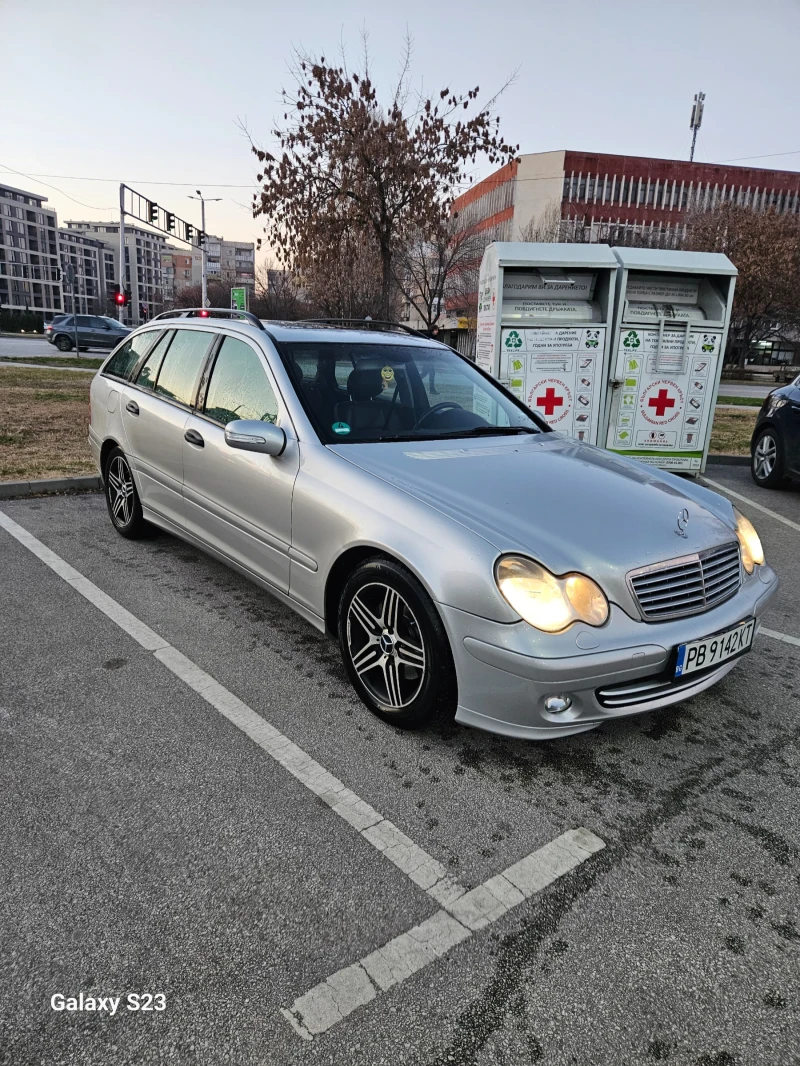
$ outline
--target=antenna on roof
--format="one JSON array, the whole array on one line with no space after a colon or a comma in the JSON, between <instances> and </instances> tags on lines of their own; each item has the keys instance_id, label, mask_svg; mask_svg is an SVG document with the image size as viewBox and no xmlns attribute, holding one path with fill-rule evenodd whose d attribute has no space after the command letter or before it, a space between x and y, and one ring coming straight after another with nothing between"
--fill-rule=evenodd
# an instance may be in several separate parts
<instances>
[{"instance_id":1,"label":"antenna on roof","mask_svg":"<svg viewBox=\"0 0 800 1066\"><path fill-rule=\"evenodd\" d=\"M690 153L690 163L694 158L695 149L697 134L702 122L705 96L705 92L699 92L695 94L690 120L690 127L693 131L692 143Z\"/></svg>"}]
</instances>

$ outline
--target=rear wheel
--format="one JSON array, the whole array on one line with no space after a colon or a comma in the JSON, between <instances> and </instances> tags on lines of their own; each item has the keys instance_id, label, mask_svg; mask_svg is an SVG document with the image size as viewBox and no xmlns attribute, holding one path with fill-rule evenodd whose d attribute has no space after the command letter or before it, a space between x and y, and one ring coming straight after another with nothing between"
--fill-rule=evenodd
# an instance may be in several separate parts
<instances>
[{"instance_id":1,"label":"rear wheel","mask_svg":"<svg viewBox=\"0 0 800 1066\"><path fill-rule=\"evenodd\" d=\"M138 539L149 534L151 527L144 519L140 502L128 460L120 448L114 448L109 454L105 468L105 493L109 514L116 531L128 539Z\"/></svg>"},{"instance_id":2,"label":"rear wheel","mask_svg":"<svg viewBox=\"0 0 800 1066\"><path fill-rule=\"evenodd\" d=\"M773 488L781 487L785 483L783 445L777 431L771 427L767 427L758 437L753 447L751 461L751 473L754 481L762 487Z\"/></svg>"},{"instance_id":3,"label":"rear wheel","mask_svg":"<svg viewBox=\"0 0 800 1066\"><path fill-rule=\"evenodd\" d=\"M68 337L64 335L60 335L55 339L55 344L58 350L62 352L66 352L71 350L73 346L72 340Z\"/></svg>"},{"instance_id":4,"label":"rear wheel","mask_svg":"<svg viewBox=\"0 0 800 1066\"><path fill-rule=\"evenodd\" d=\"M348 579L340 601L338 619L339 642L346 670L357 693L369 709L383 720L402 728L419 728L454 713L456 702L455 672L447 635L432 601L415 577L395 561L377 557L364 562Z\"/></svg>"}]
</instances>

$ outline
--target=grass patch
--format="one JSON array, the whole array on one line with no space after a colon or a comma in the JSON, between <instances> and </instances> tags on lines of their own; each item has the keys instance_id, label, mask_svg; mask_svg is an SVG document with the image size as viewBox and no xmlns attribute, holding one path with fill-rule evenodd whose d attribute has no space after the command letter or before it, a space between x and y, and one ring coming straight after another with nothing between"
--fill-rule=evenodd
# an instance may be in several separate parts
<instances>
[{"instance_id":1,"label":"grass patch","mask_svg":"<svg viewBox=\"0 0 800 1066\"><path fill-rule=\"evenodd\" d=\"M760 408L764 402L764 398L750 397L718 396L717 401L717 405L727 405L746 406Z\"/></svg>"},{"instance_id":2,"label":"grass patch","mask_svg":"<svg viewBox=\"0 0 800 1066\"><path fill-rule=\"evenodd\" d=\"M97 358L87 357L78 357L74 358L54 356L40 357L0 356L0 360L4 362L12 362L32 364L50 367L75 367L87 369L98 369L105 360L105 356Z\"/></svg>"},{"instance_id":3,"label":"grass patch","mask_svg":"<svg viewBox=\"0 0 800 1066\"><path fill-rule=\"evenodd\" d=\"M96 469L88 444L90 375L74 374L56 369L49 370L0 367L0 481L6 481L96 474Z\"/></svg>"},{"instance_id":4,"label":"grass patch","mask_svg":"<svg viewBox=\"0 0 800 1066\"><path fill-rule=\"evenodd\" d=\"M726 410L722 409L718 406L715 411L710 446L710 454L749 455L750 451L750 442L758 411Z\"/></svg>"}]
</instances>

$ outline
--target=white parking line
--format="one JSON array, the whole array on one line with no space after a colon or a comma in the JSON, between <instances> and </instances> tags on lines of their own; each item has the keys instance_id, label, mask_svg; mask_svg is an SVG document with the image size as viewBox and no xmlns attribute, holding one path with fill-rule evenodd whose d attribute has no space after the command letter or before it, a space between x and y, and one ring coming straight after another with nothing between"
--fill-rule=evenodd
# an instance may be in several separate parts
<instances>
[{"instance_id":1,"label":"white parking line","mask_svg":"<svg viewBox=\"0 0 800 1066\"><path fill-rule=\"evenodd\" d=\"M496 921L510 910L576 867L605 846L603 841L584 827L568 831L463 896L450 907L437 911L434 915L353 964L339 971L296 1000L290 1008L282 1008L281 1012L300 1036L307 1040L331 1028L357 1009L443 955L477 931Z\"/></svg>"},{"instance_id":2,"label":"white parking line","mask_svg":"<svg viewBox=\"0 0 800 1066\"><path fill-rule=\"evenodd\" d=\"M800 524L797 523L774 511L731 489L719 482L709 478L701 474L700 479L726 495L731 496L762 512L795 530L800 532Z\"/></svg>"},{"instance_id":3,"label":"white parking line","mask_svg":"<svg viewBox=\"0 0 800 1066\"><path fill-rule=\"evenodd\" d=\"M776 631L766 628L762 626L758 631L759 635L763 635L789 644L795 646L800 647L800 638L795 637Z\"/></svg>"},{"instance_id":4,"label":"white parking line","mask_svg":"<svg viewBox=\"0 0 800 1066\"><path fill-rule=\"evenodd\" d=\"M0 509L0 526L161 662L166 667L308 788L442 907L433 916L315 987L282 1013L305 1040L328 1029L365 1002L403 980L555 880L604 847L604 842L584 827L570 830L470 892L448 875L445 867L231 692L16 522Z\"/></svg>"}]
</instances>

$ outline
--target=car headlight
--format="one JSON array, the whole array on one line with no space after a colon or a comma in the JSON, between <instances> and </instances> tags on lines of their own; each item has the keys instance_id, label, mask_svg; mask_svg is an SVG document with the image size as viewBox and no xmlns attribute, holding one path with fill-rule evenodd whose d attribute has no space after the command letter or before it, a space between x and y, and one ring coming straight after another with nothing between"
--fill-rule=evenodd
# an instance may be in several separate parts
<instances>
[{"instance_id":1,"label":"car headlight","mask_svg":"<svg viewBox=\"0 0 800 1066\"><path fill-rule=\"evenodd\" d=\"M495 575L499 590L511 607L528 623L541 631L552 633L562 631L576 621L583 621L592 626L602 626L606 621L609 613L608 602L602 590L594 581L582 574L572 573L559 577L532 560L519 556L505 556L497 562Z\"/></svg>"},{"instance_id":2,"label":"car headlight","mask_svg":"<svg viewBox=\"0 0 800 1066\"><path fill-rule=\"evenodd\" d=\"M763 549L760 539L752 523L734 507L734 512L736 520L736 531L740 546L743 565L747 574L753 574L754 566L763 564L765 560Z\"/></svg>"}]
</instances>

